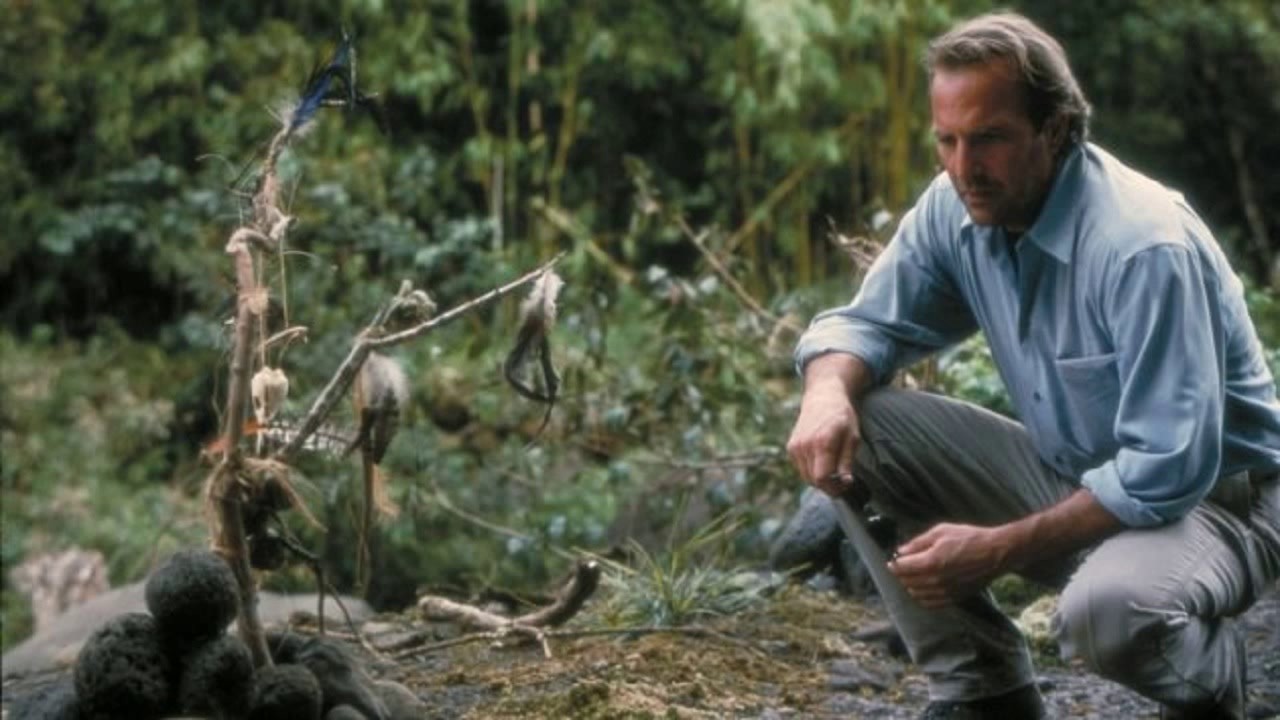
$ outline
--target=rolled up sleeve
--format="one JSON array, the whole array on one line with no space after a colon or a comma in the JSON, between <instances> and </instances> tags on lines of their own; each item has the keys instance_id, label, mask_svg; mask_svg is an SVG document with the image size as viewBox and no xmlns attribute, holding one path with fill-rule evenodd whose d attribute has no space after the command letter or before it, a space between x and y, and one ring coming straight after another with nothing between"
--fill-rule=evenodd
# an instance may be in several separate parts
<instances>
[{"instance_id":1,"label":"rolled up sleeve","mask_svg":"<svg viewBox=\"0 0 1280 720\"><path fill-rule=\"evenodd\" d=\"M1113 428L1119 449L1113 458L1082 474L1081 482L1099 502L1127 526L1139 527L1160 525L1183 517L1210 492L1219 473L1225 390L1223 327L1216 278L1207 274L1194 250L1177 245L1159 245L1142 251L1125 260L1117 270L1104 300L1116 347L1120 397Z\"/></svg>"}]
</instances>

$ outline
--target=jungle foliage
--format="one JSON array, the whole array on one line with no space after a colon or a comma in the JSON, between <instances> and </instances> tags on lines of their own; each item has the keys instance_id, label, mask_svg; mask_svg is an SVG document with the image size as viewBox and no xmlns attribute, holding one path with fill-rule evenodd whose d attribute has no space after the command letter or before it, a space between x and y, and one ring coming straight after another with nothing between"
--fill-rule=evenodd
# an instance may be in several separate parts
<instances>
[{"instance_id":1,"label":"jungle foliage","mask_svg":"<svg viewBox=\"0 0 1280 720\"><path fill-rule=\"evenodd\" d=\"M418 586L536 588L565 564L556 550L621 547L631 537L655 554L673 533L693 535L713 517L732 511L736 556L757 559L797 490L780 452L795 406L789 325L848 298L856 274L828 234L875 234L880 218L902 212L934 171L920 53L927 39L953 21L994 6L985 0L678 0L668 2L489 0L203 3L192 0L103 0L59 4L16 0L0 5L0 73L0 220L0 441L5 569L32 552L80 544L104 550L116 584L138 577L165 551L207 539L199 501L199 449L216 435L234 287L223 245L243 212L248 168L277 124L274 116L346 30L356 41L360 90L376 95L378 112L330 111L280 161L291 188L291 254L270 272L287 274L289 312L311 339L287 352L291 413L300 414L371 316L405 277L430 291L442 309L462 302L563 249L566 286L553 348L565 385L549 431L528 448L542 411L508 392L498 373L513 324L514 302L476 314L396 353L413 376L414 406L387 465L401 516L380 531L373 599L384 606L407 602ZM1280 369L1280 279L1280 187L1265 161L1280 151L1280 11L1266 0L1105 0L1087 3L1028 0L1012 4L1060 36L1095 107L1094 139L1189 195L1250 283L1250 300L1274 368ZM329 532L297 528L347 585L358 471L348 463L315 456L304 465L304 494ZM971 343L941 358L938 384L999 409L1004 397L981 344ZM23 601L5 587L3 644L24 634ZM763 308L751 310L707 261L699 245L719 259ZM273 577L281 587L308 585L305 573Z\"/></svg>"}]
</instances>

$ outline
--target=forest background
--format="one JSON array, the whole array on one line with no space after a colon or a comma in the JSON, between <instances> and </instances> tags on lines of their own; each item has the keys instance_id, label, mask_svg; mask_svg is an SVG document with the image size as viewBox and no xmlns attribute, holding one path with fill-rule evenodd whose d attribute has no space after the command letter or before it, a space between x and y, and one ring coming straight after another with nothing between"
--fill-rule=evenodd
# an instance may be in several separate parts
<instances>
[{"instance_id":1,"label":"forest background","mask_svg":"<svg viewBox=\"0 0 1280 720\"><path fill-rule=\"evenodd\" d=\"M634 537L656 554L726 513L726 562L757 565L801 490L782 453L799 390L789 358L796 331L816 310L849 300L858 268L833 240L838 235L882 240L934 172L921 53L926 40L956 20L996 6L981 0L671 0L663 2L534 0L201 3L194 0L7 1L0 8L0 453L3 488L3 646L30 632L30 611L6 572L34 553L80 546L103 551L113 585L137 579L172 549L206 542L200 449L217 436L235 287L224 244L243 214L244 170L276 128L271 110L295 98L309 71L328 57L344 29L355 39L360 89L376 96L381 114L329 111L280 161L295 224L286 261L289 314L310 333L280 359L292 385L285 416L300 416L366 323L406 277L450 308L565 250L560 316L551 347L564 382L549 428L530 446L544 409L514 395L499 373L517 321L514 298L470 315L394 353L410 374L414 401L385 467L400 514L379 528L371 601L380 608L407 605L417 589L540 588L566 568L565 549L609 550ZM1209 222L1242 276L1273 370L1280 370L1280 185L1272 166L1280 148L1280 7L1266 0L1031 0L1003 5L1027 13L1062 40L1095 110L1092 138L1125 160L1184 192ZM359 463L315 455L302 464L304 495L329 532L295 524L343 588L351 588ZM919 372L925 383L1006 412L1009 408L982 344L971 341ZM310 587L305 571L274 573L268 587Z\"/></svg>"}]
</instances>

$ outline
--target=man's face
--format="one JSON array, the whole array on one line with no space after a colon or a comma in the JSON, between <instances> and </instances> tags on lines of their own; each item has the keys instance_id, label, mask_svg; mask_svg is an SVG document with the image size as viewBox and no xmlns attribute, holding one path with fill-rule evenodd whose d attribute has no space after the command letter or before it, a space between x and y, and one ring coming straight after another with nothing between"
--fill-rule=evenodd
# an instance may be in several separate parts
<instances>
[{"instance_id":1,"label":"man's face","mask_svg":"<svg viewBox=\"0 0 1280 720\"><path fill-rule=\"evenodd\" d=\"M1033 223L1048 193L1054 175L1054 157L1062 139L1050 137L1056 124L1050 120L1038 132L1028 114L1016 70L1009 60L996 61L957 68L938 68L934 70L930 91L934 135L939 158L974 222L981 225L1002 226L1011 231L1022 232Z\"/></svg>"}]
</instances>

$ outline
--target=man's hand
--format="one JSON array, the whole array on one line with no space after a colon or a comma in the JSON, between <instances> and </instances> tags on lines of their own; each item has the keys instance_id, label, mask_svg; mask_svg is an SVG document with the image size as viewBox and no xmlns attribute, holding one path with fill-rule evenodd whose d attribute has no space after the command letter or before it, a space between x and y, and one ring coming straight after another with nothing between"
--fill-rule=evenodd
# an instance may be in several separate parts
<instances>
[{"instance_id":1,"label":"man's hand","mask_svg":"<svg viewBox=\"0 0 1280 720\"><path fill-rule=\"evenodd\" d=\"M805 369L805 388L799 415L787 445L788 452L796 469L805 480L833 497L842 495L851 483L853 458L860 441L859 424L852 397L867 384L868 370L860 359L847 355L832 354L814 358Z\"/></svg>"},{"instance_id":2,"label":"man's hand","mask_svg":"<svg viewBox=\"0 0 1280 720\"><path fill-rule=\"evenodd\" d=\"M852 460L860 439L857 416L849 399L836 387L829 392L821 394L806 392L799 416L786 447L794 465L804 479L833 497L841 495L847 490L852 468Z\"/></svg>"},{"instance_id":3,"label":"man's hand","mask_svg":"<svg viewBox=\"0 0 1280 720\"><path fill-rule=\"evenodd\" d=\"M979 591L1000 575L1016 571L1034 561L1061 558L1091 546L1126 528L1085 489L1078 489L1055 505L1004 525L989 527L944 523L938 524L901 546L889 567L919 604L927 608L937 608L956 602Z\"/></svg>"},{"instance_id":4,"label":"man's hand","mask_svg":"<svg viewBox=\"0 0 1280 720\"><path fill-rule=\"evenodd\" d=\"M925 608L938 608L951 604L979 591L997 577L1010 570L1011 547L1002 529L958 524L941 523L902 545L889 567L916 601Z\"/></svg>"}]
</instances>

